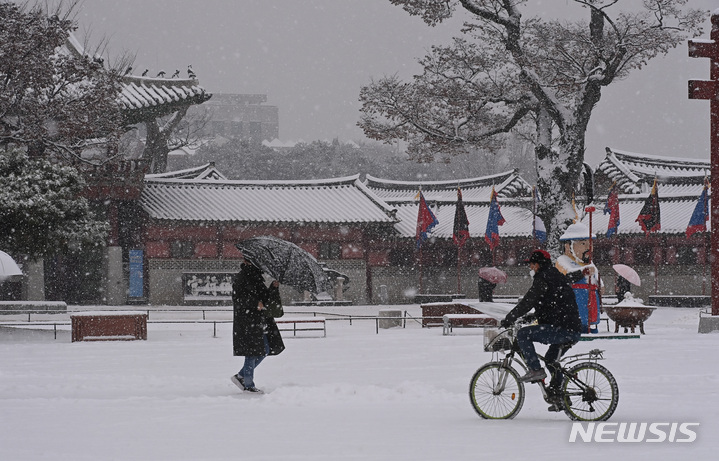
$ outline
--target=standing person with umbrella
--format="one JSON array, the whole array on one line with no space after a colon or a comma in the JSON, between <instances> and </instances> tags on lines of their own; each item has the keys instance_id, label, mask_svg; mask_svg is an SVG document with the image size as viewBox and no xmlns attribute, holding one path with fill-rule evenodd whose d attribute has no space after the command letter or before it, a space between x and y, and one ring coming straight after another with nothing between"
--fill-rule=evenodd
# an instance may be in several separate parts
<instances>
[{"instance_id":1,"label":"standing person with umbrella","mask_svg":"<svg viewBox=\"0 0 719 461\"><path fill-rule=\"evenodd\" d=\"M268 303L280 303L279 282L275 279L269 287L265 286L261 270L256 266L251 253L244 252L240 271L234 279L232 292L233 306L233 355L238 356L245 356L243 368L231 378L232 382L245 392L262 393L255 385L254 378L254 371L267 355L279 355L285 348L280 332L273 318L266 314Z\"/></svg>"},{"instance_id":2,"label":"standing person with umbrella","mask_svg":"<svg viewBox=\"0 0 719 461\"><path fill-rule=\"evenodd\" d=\"M478 284L478 300L481 302L493 302L493 292L498 283L506 283L507 279L507 274L496 267L481 267L478 272L479 279Z\"/></svg>"}]
</instances>

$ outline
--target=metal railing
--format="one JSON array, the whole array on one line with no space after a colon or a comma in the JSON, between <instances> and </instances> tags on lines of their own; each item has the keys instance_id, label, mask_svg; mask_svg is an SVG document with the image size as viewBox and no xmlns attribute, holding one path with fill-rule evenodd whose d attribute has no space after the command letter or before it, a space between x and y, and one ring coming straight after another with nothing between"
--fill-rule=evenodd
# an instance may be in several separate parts
<instances>
[{"instance_id":1,"label":"metal railing","mask_svg":"<svg viewBox=\"0 0 719 461\"><path fill-rule=\"evenodd\" d=\"M102 309L97 313L125 311L143 312L148 314L148 324L213 324L213 337L217 336L217 324L233 323L231 319L207 319L207 312L219 312L232 313L232 309L207 309L203 308L177 309ZM405 309L401 316L384 317L369 315L358 315L313 311L304 312L298 311L286 311L285 313L291 315L302 315L314 317L322 316L325 321L347 321L350 325L358 321L374 321L376 334L379 334L380 326L380 321L399 320L402 328L406 328L408 321L413 321L424 327L422 319L436 319L440 322L430 326L441 326L442 317L417 317L410 315ZM49 321L45 320L32 320L32 315L65 315L70 316L75 313L92 312L93 308L88 310L49 311L4 311L5 314L28 315L28 321L0 321L0 326L53 326L55 340L57 337L57 326L71 326L70 320ZM150 314L165 313L199 313L203 314L201 319L163 319L151 320ZM293 330L287 329L282 331L292 331L295 336L297 331L302 331L308 329L297 328L295 323ZM286 323L290 323L293 321L288 319Z\"/></svg>"}]
</instances>

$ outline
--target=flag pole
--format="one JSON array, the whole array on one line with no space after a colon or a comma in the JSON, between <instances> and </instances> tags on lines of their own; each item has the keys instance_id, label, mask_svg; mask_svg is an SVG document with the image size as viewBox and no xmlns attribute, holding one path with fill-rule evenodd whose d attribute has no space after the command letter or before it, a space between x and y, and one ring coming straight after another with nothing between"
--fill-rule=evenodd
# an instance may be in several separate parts
<instances>
[{"instance_id":1,"label":"flag pole","mask_svg":"<svg viewBox=\"0 0 719 461\"><path fill-rule=\"evenodd\" d=\"M457 294L461 293L461 262L461 257L460 259L461 251L461 246L458 246L457 249Z\"/></svg>"},{"instance_id":2,"label":"flag pole","mask_svg":"<svg viewBox=\"0 0 719 461\"><path fill-rule=\"evenodd\" d=\"M422 243L420 243L419 252L419 293L423 295L423 282L422 284L423 279L422 274L423 276L422 255Z\"/></svg>"},{"instance_id":3,"label":"flag pole","mask_svg":"<svg viewBox=\"0 0 719 461\"><path fill-rule=\"evenodd\" d=\"M655 236L654 241L654 252L653 256L654 262L654 273L655 291L655 295L659 294L658 293L658 278L659 260L661 256L657 254L658 247L657 242L658 244L658 236Z\"/></svg>"},{"instance_id":4,"label":"flag pole","mask_svg":"<svg viewBox=\"0 0 719 461\"><path fill-rule=\"evenodd\" d=\"M706 295L706 272L708 256L706 249L706 231L702 235L702 252L704 256L703 258L702 279L702 296Z\"/></svg>"}]
</instances>

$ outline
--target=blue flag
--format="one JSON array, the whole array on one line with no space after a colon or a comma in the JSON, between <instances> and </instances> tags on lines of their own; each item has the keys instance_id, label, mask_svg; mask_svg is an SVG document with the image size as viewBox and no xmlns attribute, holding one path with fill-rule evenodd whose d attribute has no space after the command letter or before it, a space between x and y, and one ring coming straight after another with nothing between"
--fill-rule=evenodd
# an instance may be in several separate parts
<instances>
[{"instance_id":1,"label":"blue flag","mask_svg":"<svg viewBox=\"0 0 719 461\"><path fill-rule=\"evenodd\" d=\"M419 195L420 202L419 206L416 230L416 244L418 249L424 241L428 238L428 235L434 227L438 224L438 220L428 206L421 191L420 190Z\"/></svg>"},{"instance_id":2,"label":"blue flag","mask_svg":"<svg viewBox=\"0 0 719 461\"><path fill-rule=\"evenodd\" d=\"M500 241L498 226L502 225L506 222L501 213L497 199L497 195L493 187L492 189L491 196L488 219L485 234L485 240L492 250L499 245Z\"/></svg>"},{"instance_id":3,"label":"blue flag","mask_svg":"<svg viewBox=\"0 0 719 461\"><path fill-rule=\"evenodd\" d=\"M696 232L704 232L707 230L706 223L709 219L708 208L708 186L705 180L705 184L696 206L693 212L686 230L686 237L688 238Z\"/></svg>"}]
</instances>

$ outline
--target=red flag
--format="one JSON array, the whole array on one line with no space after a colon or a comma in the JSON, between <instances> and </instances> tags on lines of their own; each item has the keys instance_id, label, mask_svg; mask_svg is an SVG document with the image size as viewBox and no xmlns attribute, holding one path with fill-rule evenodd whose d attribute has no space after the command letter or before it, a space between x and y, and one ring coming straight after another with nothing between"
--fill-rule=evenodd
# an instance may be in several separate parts
<instances>
[{"instance_id":1,"label":"red flag","mask_svg":"<svg viewBox=\"0 0 719 461\"><path fill-rule=\"evenodd\" d=\"M604 208L604 214L610 214L606 236L610 237L618 231L618 227L620 223L618 191L618 188L615 182L610 190Z\"/></svg>"},{"instance_id":2,"label":"red flag","mask_svg":"<svg viewBox=\"0 0 719 461\"><path fill-rule=\"evenodd\" d=\"M419 195L420 200L418 214L416 230L416 244L419 248L423 242L428 238L428 234L439 222L428 206L421 191L420 190Z\"/></svg>"},{"instance_id":3,"label":"red flag","mask_svg":"<svg viewBox=\"0 0 719 461\"><path fill-rule=\"evenodd\" d=\"M497 195L493 187L491 194L488 219L485 234L485 240L492 250L499 245L500 239L498 226L505 224L505 220L502 215L500 209L497 199Z\"/></svg>"},{"instance_id":4,"label":"red flag","mask_svg":"<svg viewBox=\"0 0 719 461\"><path fill-rule=\"evenodd\" d=\"M460 247L464 245L464 244L469 237L469 223L463 203L461 189L458 186L457 193L457 203L455 212L453 232L453 242Z\"/></svg>"},{"instance_id":5,"label":"red flag","mask_svg":"<svg viewBox=\"0 0 719 461\"><path fill-rule=\"evenodd\" d=\"M659 231L661 228L660 209L657 182L655 177L652 189L643 206L638 217L635 221L639 223L640 226L646 234L653 232Z\"/></svg>"}]
</instances>

